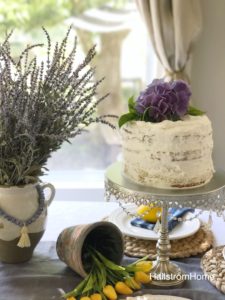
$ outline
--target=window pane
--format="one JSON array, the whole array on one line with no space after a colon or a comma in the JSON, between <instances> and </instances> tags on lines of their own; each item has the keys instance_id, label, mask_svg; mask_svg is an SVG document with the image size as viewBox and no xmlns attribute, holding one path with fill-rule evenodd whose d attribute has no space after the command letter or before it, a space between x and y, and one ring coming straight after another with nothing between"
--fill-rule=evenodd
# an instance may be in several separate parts
<instances>
[{"instance_id":1,"label":"window pane","mask_svg":"<svg viewBox=\"0 0 225 300\"><path fill-rule=\"evenodd\" d=\"M72 22L80 40L83 51L89 44L97 43L99 54L97 61L97 68L103 69L102 75L106 77L103 90L110 93L109 99L105 101L105 106L109 105L109 109L106 108L107 113L121 114L127 110L127 99L134 94L136 96L145 83L147 71L147 37L135 5L134 1L117 1L117 6L110 5L110 1L102 1L106 5L93 8L86 7L83 14L70 18L69 22ZM120 149L118 133L112 133L110 128L106 132L112 136L113 143L106 139L104 133L105 129L94 125L89 132L77 137L72 141L72 145L64 144L61 151L54 154L48 165L51 170L66 170L70 169L77 170L85 170L95 169L104 170L108 165L117 160L120 153ZM122 104L117 106L117 110L110 110L113 102L117 103L119 95ZM115 83L114 76L120 75L120 81ZM113 61L111 66L109 60Z\"/></svg>"},{"instance_id":2,"label":"window pane","mask_svg":"<svg viewBox=\"0 0 225 300\"><path fill-rule=\"evenodd\" d=\"M135 4L135 0L119 0L115 1L99 0L70 0L56 1L50 0L36 1L28 1L11 0L0 3L0 23L4 29L8 31L12 28L16 28L12 40L14 58L18 57L19 53L27 44L40 43L46 43L45 36L41 29L42 25L46 26L51 36L53 43L60 40L64 36L69 24L73 25L73 33L79 37L79 43L77 61L81 61L90 46L96 43L98 52L95 62L97 66L96 77L106 76L99 91L100 95L110 92L110 96L99 108L99 113L111 113L119 115L127 110L127 99L133 95L137 95L146 83L146 78L154 68L155 60L149 50L149 41ZM50 171L50 178L56 176L60 182L60 174L62 174L62 182L65 178L65 172L71 176L82 170L89 170L90 178L104 178L99 175L108 165L117 160L120 153L119 134L103 126L94 125L87 132L71 140L71 144L64 143L58 152L52 154L47 166ZM32 52L41 60L47 52L41 48L36 49ZM86 177L80 176L79 180ZM2 30L2 40L4 35Z\"/></svg>"}]
</instances>

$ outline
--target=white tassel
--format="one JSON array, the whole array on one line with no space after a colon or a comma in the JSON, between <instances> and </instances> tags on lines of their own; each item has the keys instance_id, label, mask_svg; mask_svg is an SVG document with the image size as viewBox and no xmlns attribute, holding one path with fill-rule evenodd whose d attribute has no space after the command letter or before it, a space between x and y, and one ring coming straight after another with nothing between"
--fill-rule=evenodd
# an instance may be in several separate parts
<instances>
[{"instance_id":1,"label":"white tassel","mask_svg":"<svg viewBox=\"0 0 225 300\"><path fill-rule=\"evenodd\" d=\"M24 225L21 230L21 236L17 245L18 247L22 248L26 247L30 247L31 246L30 239L28 234L28 230L26 226Z\"/></svg>"}]
</instances>

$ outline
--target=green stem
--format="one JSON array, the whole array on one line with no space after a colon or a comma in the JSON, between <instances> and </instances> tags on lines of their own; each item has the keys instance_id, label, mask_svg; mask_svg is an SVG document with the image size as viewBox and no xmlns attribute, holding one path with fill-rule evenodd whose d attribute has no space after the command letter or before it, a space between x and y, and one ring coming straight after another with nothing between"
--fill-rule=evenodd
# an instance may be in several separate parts
<instances>
[{"instance_id":1,"label":"green stem","mask_svg":"<svg viewBox=\"0 0 225 300\"><path fill-rule=\"evenodd\" d=\"M63 295L64 299L65 298L72 296L76 296L75 297L79 295L80 295L83 290L85 286L85 285L89 279L91 275L91 272L86 278L77 285L75 289L70 292Z\"/></svg>"},{"instance_id":2,"label":"green stem","mask_svg":"<svg viewBox=\"0 0 225 300\"><path fill-rule=\"evenodd\" d=\"M149 255L146 255L146 256L140 259L139 259L136 261L124 267L127 268L133 266L135 266L138 262L145 261L148 259L149 259Z\"/></svg>"}]
</instances>

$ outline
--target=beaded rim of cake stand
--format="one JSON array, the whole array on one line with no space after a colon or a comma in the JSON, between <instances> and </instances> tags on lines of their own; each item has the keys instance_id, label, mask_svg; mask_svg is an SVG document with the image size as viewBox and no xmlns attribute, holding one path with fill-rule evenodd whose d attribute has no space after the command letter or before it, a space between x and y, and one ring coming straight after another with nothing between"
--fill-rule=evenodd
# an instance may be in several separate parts
<instances>
[{"instance_id":1,"label":"beaded rim of cake stand","mask_svg":"<svg viewBox=\"0 0 225 300\"><path fill-rule=\"evenodd\" d=\"M190 217L171 217L173 216L169 213L168 212L168 216L170 216L170 220L172 221L172 220L180 222L192 221L193 219L197 218L205 211L201 210L200 210L196 213L192 213L192 216ZM139 217L140 218L144 218L149 212L149 210L146 212L138 215L130 211L123 202L119 201L118 200L119 205L124 212L129 216L133 218ZM211 212L209 216L208 225L211 226L212 224ZM154 206L151 206L150 210L158 206L156 205L152 205ZM160 219L161 215L161 214L158 213L157 218Z\"/></svg>"},{"instance_id":2,"label":"beaded rim of cake stand","mask_svg":"<svg viewBox=\"0 0 225 300\"><path fill-rule=\"evenodd\" d=\"M118 201L122 207L123 204L134 203L138 206L143 205L141 204L147 205L152 204L155 206L162 206L165 200L168 207L182 208L186 207L190 207L199 210L194 216L186 218L173 218L176 220L181 221L190 220L200 216L205 210L209 210L209 219L208 223L212 223L212 212L216 212L217 216L222 217L225 222L225 175L223 174L222 182L224 181L223 185L220 181L217 187L202 194L198 193L194 194L195 191L198 191L198 188L192 189L193 193L189 194L184 190L177 194L172 192L171 194L167 195L165 194L159 195L152 193L147 193L143 186L144 193L140 188L140 191L132 190L132 184L126 184L126 180L124 186L122 180L115 179L116 175L121 172L121 166L119 163L115 163L110 166L106 172L105 183L105 197L107 201L114 197L116 201Z\"/></svg>"},{"instance_id":3,"label":"beaded rim of cake stand","mask_svg":"<svg viewBox=\"0 0 225 300\"><path fill-rule=\"evenodd\" d=\"M205 210L209 209L211 217L212 212L216 212L217 216L222 217L225 222L225 201L223 200L225 196L225 190L223 189L218 193L211 198L215 200L214 204L211 203L212 200L198 199L191 199L187 201L182 201L182 203L177 201L167 201L168 207L177 207L175 208L191 207L195 209L199 208L200 209L193 217L185 218L186 217L178 218L174 217L173 220L184 221L189 221L195 218L200 216ZM116 187L107 181L105 183L105 197L106 201L110 201L111 197L115 197L116 201L119 203L123 210L127 210L122 204L133 203L137 205L136 206L153 204L153 207L162 206L163 201L158 199L153 195L148 196L144 196L134 192L130 191L126 191L123 189ZM132 212L127 211L128 214L132 215Z\"/></svg>"}]
</instances>

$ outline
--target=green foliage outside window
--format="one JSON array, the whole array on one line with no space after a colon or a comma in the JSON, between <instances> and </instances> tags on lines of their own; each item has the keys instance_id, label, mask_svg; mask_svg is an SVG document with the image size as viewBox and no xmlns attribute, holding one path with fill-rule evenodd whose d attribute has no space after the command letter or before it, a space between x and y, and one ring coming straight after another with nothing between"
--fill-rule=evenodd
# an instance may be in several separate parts
<instances>
[{"instance_id":1,"label":"green foliage outside window","mask_svg":"<svg viewBox=\"0 0 225 300\"><path fill-rule=\"evenodd\" d=\"M9 0L5 1L1 1L0 6L0 22L2 29L2 31L17 28L26 31L32 30L36 27L46 26L50 26L62 21L66 18L70 16L71 1L67 0L34 0L30 1L26 0Z\"/></svg>"},{"instance_id":2,"label":"green foliage outside window","mask_svg":"<svg viewBox=\"0 0 225 300\"><path fill-rule=\"evenodd\" d=\"M26 31L32 30L38 27L45 26L52 26L60 22L71 16L76 15L82 14L85 10L101 6L111 1L107 0L30 0L9 0L5 1L0 1L0 19L1 31L7 31L15 28ZM111 2L113 6L118 8L123 6L128 0L117 0Z\"/></svg>"}]
</instances>

